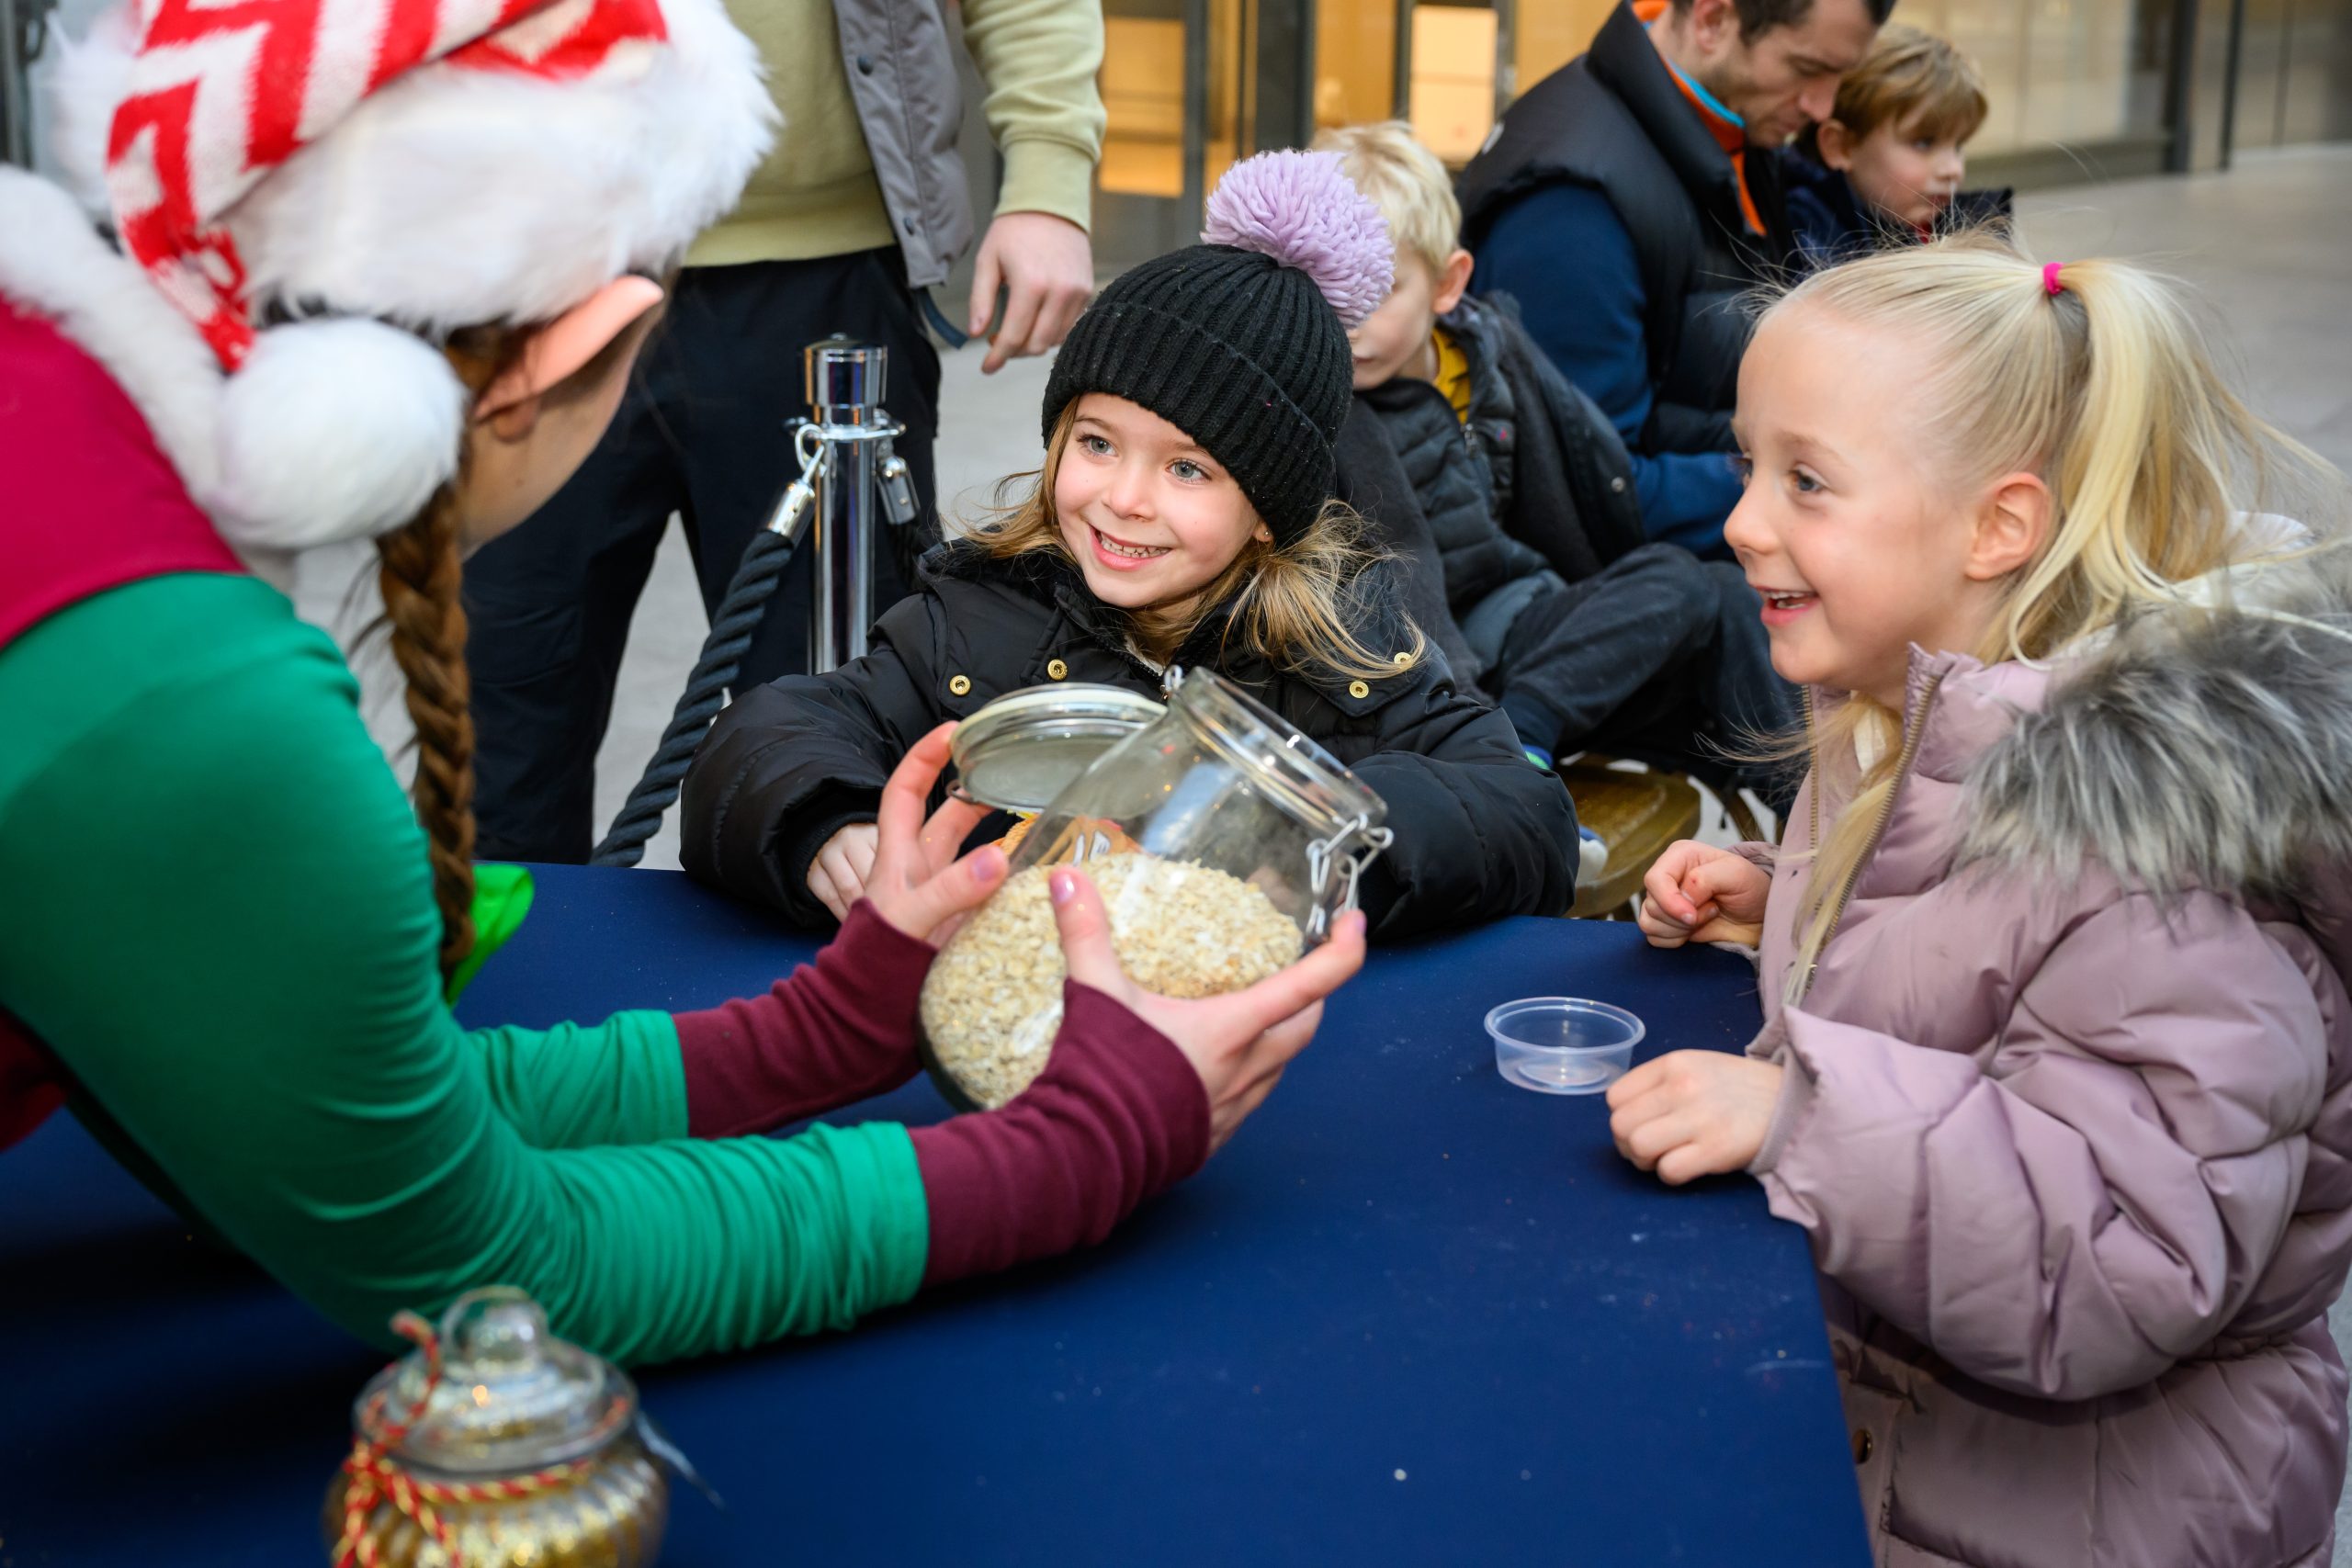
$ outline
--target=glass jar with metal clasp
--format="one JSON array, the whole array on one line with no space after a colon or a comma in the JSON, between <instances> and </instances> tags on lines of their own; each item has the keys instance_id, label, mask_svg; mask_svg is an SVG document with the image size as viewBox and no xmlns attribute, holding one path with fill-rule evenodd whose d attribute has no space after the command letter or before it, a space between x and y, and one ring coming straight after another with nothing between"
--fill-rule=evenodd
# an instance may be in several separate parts
<instances>
[{"instance_id":1,"label":"glass jar with metal clasp","mask_svg":"<svg viewBox=\"0 0 2352 1568\"><path fill-rule=\"evenodd\" d=\"M1080 865L1101 892L1118 957L1136 984L1169 997L1204 997L1241 988L1280 969L1329 934L1335 918L1354 906L1363 868L1393 841L1383 801L1318 744L1212 671L1170 671L1165 708L1151 716L1132 705L1115 718L1076 706L1056 729L1046 719L1053 699L1099 704L1102 691L1150 707L1149 700L1111 688L1045 688L1012 694L967 719L955 742L961 792L989 806L1029 808L1049 782L1058 784L1013 849L1008 882L945 945L924 983L922 1005L924 1059L944 1094L960 1109L990 1109L1009 1101L1044 1069L1060 1021L1064 968L1046 880L1054 866ZM1125 735L1072 744L1074 732L1091 718L1125 727ZM1034 759L1015 737L1020 726L1034 726Z\"/></svg>"}]
</instances>

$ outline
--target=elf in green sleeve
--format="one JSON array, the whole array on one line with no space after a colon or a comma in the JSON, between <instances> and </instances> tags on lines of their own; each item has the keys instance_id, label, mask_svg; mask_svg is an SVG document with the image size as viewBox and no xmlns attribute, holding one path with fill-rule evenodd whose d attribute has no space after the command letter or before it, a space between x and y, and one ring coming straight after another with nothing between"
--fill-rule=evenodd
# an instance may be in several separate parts
<instances>
[{"instance_id":1,"label":"elf in green sleeve","mask_svg":"<svg viewBox=\"0 0 2352 1568\"><path fill-rule=\"evenodd\" d=\"M948 736L928 735L890 784L870 894L819 959L762 997L693 1014L639 1012L544 1031L459 1029L444 997L522 889L476 897L461 558L535 510L596 444L662 307L664 276L700 228L729 207L769 142L773 118L751 47L713 0L567 0L486 8L446 0L390 0L361 28L286 0L226 9L112 13L64 61L51 138L120 249L61 187L0 169L0 1147L64 1104L173 1201L353 1332L383 1340L389 1314L496 1281L530 1291L565 1336L633 1361L705 1353L851 1322L920 1288L1096 1240L1137 1202L1195 1169L1313 1032L1323 997L1361 962L1357 928L1249 993L1182 1005L1136 992L1111 955L1098 900L1074 873L1056 891L1071 982L1052 1066L1006 1110L913 1131L890 1124L748 1137L907 1080L929 935L1001 881L1001 852L955 859L974 808L922 814ZM413 808L362 725L345 662L271 584L300 548L372 537L419 747ZM277 66L244 69L257 38Z\"/></svg>"}]
</instances>

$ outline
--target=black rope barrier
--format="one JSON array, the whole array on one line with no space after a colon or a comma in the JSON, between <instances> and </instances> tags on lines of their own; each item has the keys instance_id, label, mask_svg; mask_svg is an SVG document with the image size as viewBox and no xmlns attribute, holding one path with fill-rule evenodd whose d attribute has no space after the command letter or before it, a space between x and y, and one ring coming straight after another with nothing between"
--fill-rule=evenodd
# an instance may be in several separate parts
<instances>
[{"instance_id":1,"label":"black rope barrier","mask_svg":"<svg viewBox=\"0 0 2352 1568\"><path fill-rule=\"evenodd\" d=\"M588 863L598 866L635 866L680 791L683 778L709 725L722 708L774 589L793 554L794 543L783 534L763 528L747 547L656 752Z\"/></svg>"}]
</instances>

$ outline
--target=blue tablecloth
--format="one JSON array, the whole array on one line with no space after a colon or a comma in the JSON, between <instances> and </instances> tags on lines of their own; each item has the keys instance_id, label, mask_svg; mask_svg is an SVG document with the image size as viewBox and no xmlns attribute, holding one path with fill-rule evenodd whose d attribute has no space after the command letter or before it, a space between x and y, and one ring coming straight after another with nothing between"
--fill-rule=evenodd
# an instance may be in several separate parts
<instances>
[{"instance_id":1,"label":"blue tablecloth","mask_svg":"<svg viewBox=\"0 0 2352 1568\"><path fill-rule=\"evenodd\" d=\"M1532 994L1589 994L1633 1009L1650 1025L1644 1050L1740 1044L1756 1020L1752 977L1732 957L1650 953L1629 927L1530 919L1375 954L1270 1103L1198 1179L1155 1203L1096 1253L931 1296L841 1336L644 1374L645 1401L727 1499L723 1515L680 1487L665 1562L673 1568L767 1563L1247 1563L1863 1564L1868 1555L1806 1248L1743 1178L1671 1192L1622 1163L1610 1145L1600 1100L1528 1094L1499 1080L1479 1021L1495 1001ZM380 1359L323 1324L247 1265L206 1247L61 1116L0 1164L0 1564L319 1563L317 1512L345 1441L348 1401ZM807 941L668 874L540 868L538 907L465 999L469 1020L537 1024L631 1006L693 1007L758 988L811 950ZM921 1082L852 1113L931 1122L945 1108Z\"/></svg>"}]
</instances>

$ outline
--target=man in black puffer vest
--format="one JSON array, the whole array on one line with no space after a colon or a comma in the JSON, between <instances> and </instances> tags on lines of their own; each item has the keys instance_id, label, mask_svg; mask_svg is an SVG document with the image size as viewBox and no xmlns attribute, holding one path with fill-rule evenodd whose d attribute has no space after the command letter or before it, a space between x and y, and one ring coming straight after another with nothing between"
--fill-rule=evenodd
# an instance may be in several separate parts
<instances>
[{"instance_id":1,"label":"man in black puffer vest","mask_svg":"<svg viewBox=\"0 0 2352 1568\"><path fill-rule=\"evenodd\" d=\"M1794 276L1799 265L1773 150L1830 113L1839 78L1863 58L1894 0L1634 0L1612 12L1588 52L1521 96L1459 182L1464 236L1485 288L1519 298L1528 331L1566 378L1602 408L1626 443L1647 534L1703 554L1723 554L1722 527L1740 491L1729 423L1748 321L1740 296L1758 284Z\"/></svg>"}]
</instances>

